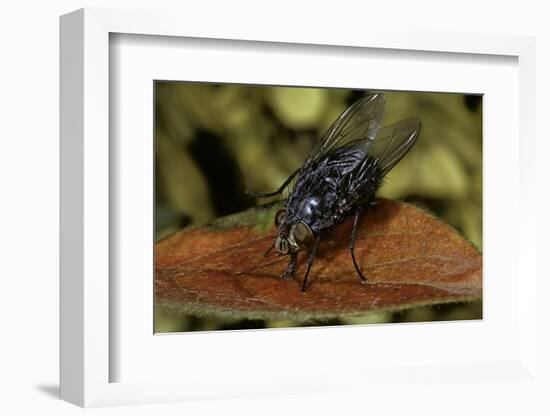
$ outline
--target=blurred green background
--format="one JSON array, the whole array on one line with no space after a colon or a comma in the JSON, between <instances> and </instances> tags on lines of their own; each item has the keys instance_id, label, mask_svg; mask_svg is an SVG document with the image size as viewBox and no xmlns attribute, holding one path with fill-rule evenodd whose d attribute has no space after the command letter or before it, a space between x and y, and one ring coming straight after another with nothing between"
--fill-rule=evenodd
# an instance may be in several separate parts
<instances>
[{"instance_id":1,"label":"blurred green background","mask_svg":"<svg viewBox=\"0 0 550 416\"><path fill-rule=\"evenodd\" d=\"M262 202L246 196L243 190L248 187L260 192L272 191L278 188L290 174L302 164L313 145L340 114L367 91L342 89L283 87L156 81L155 86L155 189L156 200L155 221L157 241L187 226L205 223L215 218L241 211ZM409 117L419 117L422 123L421 135L409 153L386 177L378 196L411 202L428 210L456 229L481 250L482 246L482 96L446 93L400 92L382 91L386 94L387 104L383 125ZM155 312L155 332L174 332L204 330L374 323L472 319L481 319L482 302L416 308L397 313L379 313L327 322L298 323L294 322L240 321L179 315L159 307Z\"/></svg>"}]
</instances>

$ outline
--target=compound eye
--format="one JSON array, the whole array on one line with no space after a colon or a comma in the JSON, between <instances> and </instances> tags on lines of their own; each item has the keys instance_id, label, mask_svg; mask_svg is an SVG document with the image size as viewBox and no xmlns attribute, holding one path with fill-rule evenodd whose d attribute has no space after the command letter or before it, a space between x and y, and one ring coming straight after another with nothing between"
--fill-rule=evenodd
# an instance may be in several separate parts
<instances>
[{"instance_id":1,"label":"compound eye","mask_svg":"<svg viewBox=\"0 0 550 416\"><path fill-rule=\"evenodd\" d=\"M275 215L275 226L277 227L282 223L284 222L287 216L286 210L284 209L279 209Z\"/></svg>"},{"instance_id":2,"label":"compound eye","mask_svg":"<svg viewBox=\"0 0 550 416\"><path fill-rule=\"evenodd\" d=\"M301 221L296 223L293 229L293 236L294 240L299 246L304 247L310 246L313 242L313 234L309 226Z\"/></svg>"}]
</instances>

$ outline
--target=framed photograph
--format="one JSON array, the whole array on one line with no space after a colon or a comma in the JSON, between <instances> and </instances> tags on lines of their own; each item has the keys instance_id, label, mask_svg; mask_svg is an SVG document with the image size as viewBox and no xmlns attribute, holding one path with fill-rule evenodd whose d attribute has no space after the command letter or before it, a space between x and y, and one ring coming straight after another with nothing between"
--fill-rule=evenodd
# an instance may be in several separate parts
<instances>
[{"instance_id":1,"label":"framed photograph","mask_svg":"<svg viewBox=\"0 0 550 416\"><path fill-rule=\"evenodd\" d=\"M269 86L173 81L154 82L155 106L155 333L249 329L470 319L482 319L481 231L482 227L482 96L452 93L388 92L327 88ZM281 190L260 194L245 187L247 183L254 187Z\"/></svg>"},{"instance_id":2,"label":"framed photograph","mask_svg":"<svg viewBox=\"0 0 550 416\"><path fill-rule=\"evenodd\" d=\"M534 154L529 150L535 136L528 116L534 113L534 39L510 36L404 33L367 29L361 35L346 33L327 39L322 29L303 35L297 27L278 32L247 27L237 36L227 26L205 27L186 16L154 13L85 9L61 17L61 398L83 407L367 389L372 394L390 384L398 389L436 383L535 382L536 314L533 236L529 231L529 172L533 170ZM509 237L502 238L503 220Z\"/></svg>"}]
</instances>

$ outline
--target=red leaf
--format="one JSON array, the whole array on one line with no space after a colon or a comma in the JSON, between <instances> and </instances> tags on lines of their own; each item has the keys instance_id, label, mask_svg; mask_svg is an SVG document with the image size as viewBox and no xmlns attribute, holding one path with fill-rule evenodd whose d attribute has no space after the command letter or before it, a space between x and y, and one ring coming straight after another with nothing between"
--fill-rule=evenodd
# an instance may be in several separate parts
<instances>
[{"instance_id":1,"label":"red leaf","mask_svg":"<svg viewBox=\"0 0 550 416\"><path fill-rule=\"evenodd\" d=\"M361 284L355 273L349 250L352 218L333 228L321 241L321 245L310 274L308 290L304 293L300 291L307 255L300 254L296 279L288 281L280 278L288 262L288 257L274 254L264 258L263 253L272 244L275 232L274 227L266 227L266 222L272 223L277 206L260 207L218 220L211 226L184 230L156 244L155 285L157 303L180 308L184 313L214 314L237 318L260 319L287 319L306 320L347 316L376 311L400 310L415 306L480 299L482 293L481 256L477 249L451 228L429 214L411 205L395 201L379 200L375 210L364 216L359 228L355 252L357 260L369 283Z\"/></svg>"}]
</instances>

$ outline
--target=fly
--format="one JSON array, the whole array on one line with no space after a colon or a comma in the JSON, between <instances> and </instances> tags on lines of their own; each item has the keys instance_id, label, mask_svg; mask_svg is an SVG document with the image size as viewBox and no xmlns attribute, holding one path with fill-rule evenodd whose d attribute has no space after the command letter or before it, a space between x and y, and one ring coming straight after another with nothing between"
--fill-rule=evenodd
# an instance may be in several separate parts
<instances>
[{"instance_id":1,"label":"fly","mask_svg":"<svg viewBox=\"0 0 550 416\"><path fill-rule=\"evenodd\" d=\"M361 283L366 283L367 279L359 268L354 254L357 226L362 213L369 210L374 203L376 193L384 177L405 155L417 140L422 125L417 118L411 118L380 128L386 105L385 95L372 92L354 103L339 116L310 153L302 166L290 175L277 191L269 193L257 193L247 190L255 198L264 198L279 195L290 185L290 193L285 202L285 208L278 211L275 216L277 235L274 242L267 252L274 248L281 254L290 256L289 264L281 277L287 279L295 278L298 251L309 251L306 271L302 283L302 293L306 290L308 276L323 234L331 227L353 214L354 219L349 248L355 270Z\"/></svg>"}]
</instances>

